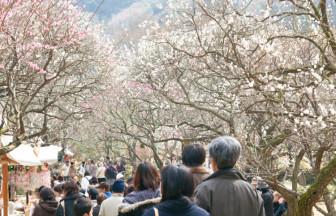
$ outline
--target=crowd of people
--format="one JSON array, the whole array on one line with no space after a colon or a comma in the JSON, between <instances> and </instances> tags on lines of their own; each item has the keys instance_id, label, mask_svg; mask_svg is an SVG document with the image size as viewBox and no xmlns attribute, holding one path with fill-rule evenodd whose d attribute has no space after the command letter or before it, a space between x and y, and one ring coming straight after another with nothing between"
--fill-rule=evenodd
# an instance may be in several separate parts
<instances>
[{"instance_id":1,"label":"crowd of people","mask_svg":"<svg viewBox=\"0 0 336 216\"><path fill-rule=\"evenodd\" d=\"M211 172L204 167L206 152L202 145L196 144L186 146L182 153L182 165L167 165L159 171L150 162L143 162L139 164L131 178L125 179L123 173L125 169L123 163L112 164L109 160L96 164L93 160L88 163L83 162L77 170L74 163L68 162L63 168L64 179L55 176L53 189L46 187L38 188L39 200L32 212L32 216L160 216L225 216L280 216L285 214L287 210L287 204L283 197L277 192L273 192L266 183L260 177L253 178L252 183L248 182L238 170L234 168L240 156L241 144L233 137L225 136L213 140L208 147L211 166Z\"/></svg>"}]
</instances>

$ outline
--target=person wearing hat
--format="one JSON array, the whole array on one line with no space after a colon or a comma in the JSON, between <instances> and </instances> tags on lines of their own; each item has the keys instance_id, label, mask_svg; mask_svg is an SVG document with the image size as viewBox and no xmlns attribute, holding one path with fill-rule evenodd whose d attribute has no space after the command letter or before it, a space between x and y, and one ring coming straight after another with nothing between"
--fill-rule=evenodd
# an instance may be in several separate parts
<instances>
[{"instance_id":1,"label":"person wearing hat","mask_svg":"<svg viewBox=\"0 0 336 216\"><path fill-rule=\"evenodd\" d=\"M39 202L34 209L32 216L55 216L58 205L58 203L55 198L55 195L52 189L45 187L43 188L42 188L39 194L40 200Z\"/></svg>"},{"instance_id":2,"label":"person wearing hat","mask_svg":"<svg viewBox=\"0 0 336 216\"><path fill-rule=\"evenodd\" d=\"M270 189L268 184L261 178L259 177L257 181L257 190L261 192L261 196L264 202L263 201L266 216L273 216L273 193Z\"/></svg>"},{"instance_id":3,"label":"person wearing hat","mask_svg":"<svg viewBox=\"0 0 336 216\"><path fill-rule=\"evenodd\" d=\"M116 180L112 186L112 196L109 198L103 201L100 208L99 216L118 216L118 209L119 207L122 203L123 199L123 195L125 188L125 184L123 180Z\"/></svg>"},{"instance_id":4,"label":"person wearing hat","mask_svg":"<svg viewBox=\"0 0 336 216\"><path fill-rule=\"evenodd\" d=\"M109 184L105 183L107 182L102 182L102 184L101 182L97 188L99 193L103 193L107 198L110 198L112 195L111 191L110 193L110 188Z\"/></svg>"}]
</instances>

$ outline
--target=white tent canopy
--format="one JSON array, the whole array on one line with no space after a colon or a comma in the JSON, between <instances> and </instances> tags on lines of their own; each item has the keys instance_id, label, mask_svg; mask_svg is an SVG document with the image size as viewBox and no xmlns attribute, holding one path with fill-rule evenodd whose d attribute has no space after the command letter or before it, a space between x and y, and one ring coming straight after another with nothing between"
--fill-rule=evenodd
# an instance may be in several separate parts
<instances>
[{"instance_id":1,"label":"white tent canopy","mask_svg":"<svg viewBox=\"0 0 336 216\"><path fill-rule=\"evenodd\" d=\"M13 140L13 136L11 135L1 135L0 138L0 144L4 146L6 146L12 142Z\"/></svg>"},{"instance_id":2,"label":"white tent canopy","mask_svg":"<svg viewBox=\"0 0 336 216\"><path fill-rule=\"evenodd\" d=\"M54 145L50 146L42 147L39 148L38 157L39 160L44 163L53 164L57 162L58 160L58 152L62 150L62 148L57 146L53 146Z\"/></svg>"},{"instance_id":3,"label":"white tent canopy","mask_svg":"<svg viewBox=\"0 0 336 216\"><path fill-rule=\"evenodd\" d=\"M61 148L57 146L53 146L41 147L35 149L29 144L22 144L16 148L12 151L7 154L8 157L12 160L18 162L18 164L26 166L38 166L43 164L44 163L52 164L57 162L58 154L58 153L61 149Z\"/></svg>"},{"instance_id":4,"label":"white tent canopy","mask_svg":"<svg viewBox=\"0 0 336 216\"><path fill-rule=\"evenodd\" d=\"M8 157L12 160L17 162L21 165L28 166L35 166L42 165L41 161L40 161L34 152L34 150L30 145L26 144L22 144L16 148L12 151L7 154Z\"/></svg>"}]
</instances>

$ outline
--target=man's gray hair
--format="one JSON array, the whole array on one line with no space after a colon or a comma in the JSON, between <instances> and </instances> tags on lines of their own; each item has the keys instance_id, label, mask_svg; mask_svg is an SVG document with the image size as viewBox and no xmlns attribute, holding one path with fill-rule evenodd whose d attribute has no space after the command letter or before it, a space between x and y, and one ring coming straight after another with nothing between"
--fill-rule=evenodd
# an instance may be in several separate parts
<instances>
[{"instance_id":1,"label":"man's gray hair","mask_svg":"<svg viewBox=\"0 0 336 216\"><path fill-rule=\"evenodd\" d=\"M231 168L235 166L236 163L239 158L241 150L241 145L238 140L232 137L228 136L222 136L224 137L219 137L215 139L210 143L209 148L209 153L211 158L216 162L219 169L227 168Z\"/></svg>"}]
</instances>

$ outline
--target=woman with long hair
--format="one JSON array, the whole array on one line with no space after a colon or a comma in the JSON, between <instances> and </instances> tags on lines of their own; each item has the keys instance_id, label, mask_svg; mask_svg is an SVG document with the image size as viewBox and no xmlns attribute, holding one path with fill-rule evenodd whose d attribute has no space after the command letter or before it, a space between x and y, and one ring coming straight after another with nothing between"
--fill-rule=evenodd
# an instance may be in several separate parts
<instances>
[{"instance_id":1,"label":"woman with long hair","mask_svg":"<svg viewBox=\"0 0 336 216\"><path fill-rule=\"evenodd\" d=\"M155 198L160 197L160 189L159 191L160 179L159 173L157 170L151 163L147 162L144 162L139 164L135 173L134 178L134 188L135 190L126 196L123 201L125 203L132 204L146 200Z\"/></svg>"},{"instance_id":2,"label":"woman with long hair","mask_svg":"<svg viewBox=\"0 0 336 216\"><path fill-rule=\"evenodd\" d=\"M161 172L161 187L162 197L161 202L152 208L148 209L142 216L203 216L209 216L209 213L199 207L191 201L191 197L194 191L193 177L191 173L182 168L177 167L172 165L170 165L163 168Z\"/></svg>"}]
</instances>

